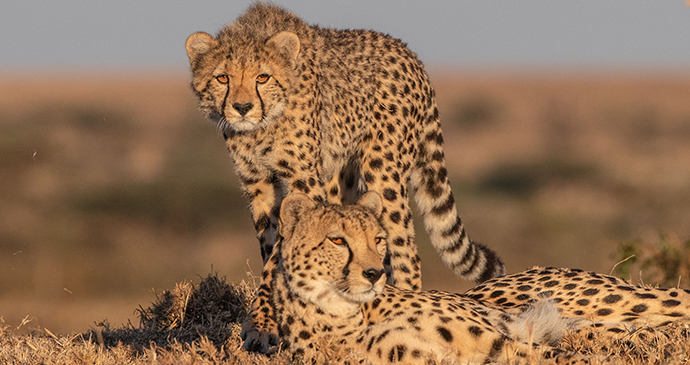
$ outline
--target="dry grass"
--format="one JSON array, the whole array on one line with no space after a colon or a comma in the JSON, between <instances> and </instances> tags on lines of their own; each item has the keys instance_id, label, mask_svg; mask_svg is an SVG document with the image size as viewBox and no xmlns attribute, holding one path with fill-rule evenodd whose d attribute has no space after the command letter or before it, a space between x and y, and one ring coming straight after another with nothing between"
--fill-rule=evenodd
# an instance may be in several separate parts
<instances>
[{"instance_id":1,"label":"dry grass","mask_svg":"<svg viewBox=\"0 0 690 365\"><path fill-rule=\"evenodd\" d=\"M577 333L570 333L563 338L559 346L563 349L589 355L598 355L607 358L611 363L618 364L687 364L690 360L690 334L688 324L684 323L678 323L665 326L657 329L643 328L633 333L617 339L613 339L595 331L584 330Z\"/></svg>"},{"instance_id":2,"label":"dry grass","mask_svg":"<svg viewBox=\"0 0 690 365\"><path fill-rule=\"evenodd\" d=\"M286 364L293 363L287 353L279 353L269 357L248 353L241 349L240 324L253 297L253 286L243 282L230 284L215 275L209 275L196 285L189 282L178 283L174 289L161 292L154 303L148 308L140 307L137 311L140 318L140 326L134 326L130 323L120 328L113 328L107 323L102 323L98 329L83 333L59 336L47 331L41 334L15 335L0 318L0 364L91 364L95 365L122 364ZM594 356L596 360L606 360L608 364L685 364L690 362L690 331L687 324L675 324L658 329L643 329L618 339L611 339L594 330L586 329L566 335L559 345L561 349ZM321 344L323 356L316 363L339 363L353 356L329 344Z\"/></svg>"}]
</instances>

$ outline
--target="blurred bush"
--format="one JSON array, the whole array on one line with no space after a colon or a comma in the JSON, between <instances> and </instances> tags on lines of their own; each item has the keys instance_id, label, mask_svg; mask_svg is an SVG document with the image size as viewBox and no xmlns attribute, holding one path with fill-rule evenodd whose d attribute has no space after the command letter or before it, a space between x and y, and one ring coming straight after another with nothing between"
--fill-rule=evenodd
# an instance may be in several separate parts
<instances>
[{"instance_id":1,"label":"blurred bush","mask_svg":"<svg viewBox=\"0 0 690 365\"><path fill-rule=\"evenodd\" d=\"M616 257L620 262L615 268L614 273L622 277L640 281L650 285L656 285L668 288L678 287L685 288L690 288L690 239L682 240L677 237L668 235L660 235L656 241L637 239L625 241L619 244Z\"/></svg>"},{"instance_id":2,"label":"blurred bush","mask_svg":"<svg viewBox=\"0 0 690 365\"><path fill-rule=\"evenodd\" d=\"M500 119L504 107L494 98L484 95L474 95L457 101L449 116L443 118L444 123L453 123L457 126L463 128L468 131L489 127L497 123Z\"/></svg>"},{"instance_id":3,"label":"blurred bush","mask_svg":"<svg viewBox=\"0 0 690 365\"><path fill-rule=\"evenodd\" d=\"M558 159L547 158L546 159L522 164L504 164L496 166L478 181L479 191L487 193L500 193L519 198L527 198L550 183L586 181L595 178L597 171L595 166Z\"/></svg>"}]
</instances>

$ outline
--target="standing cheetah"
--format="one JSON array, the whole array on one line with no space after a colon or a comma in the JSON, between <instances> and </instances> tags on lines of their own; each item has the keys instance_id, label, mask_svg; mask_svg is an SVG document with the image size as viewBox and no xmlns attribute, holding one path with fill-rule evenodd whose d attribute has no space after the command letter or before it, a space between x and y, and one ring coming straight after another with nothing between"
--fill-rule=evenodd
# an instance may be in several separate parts
<instances>
[{"instance_id":1,"label":"standing cheetah","mask_svg":"<svg viewBox=\"0 0 690 365\"><path fill-rule=\"evenodd\" d=\"M294 194L285 198L281 208L280 240L271 256L273 287L271 302L277 316L283 345L296 357L316 358L331 346L354 355L350 358L367 363L422 363L448 361L461 364L516 363L522 358L542 354L539 363L588 364L591 358L561 351L552 347L567 328L577 328L590 324L618 329L620 324L627 326L658 325L690 318L690 295L689 291L641 288L617 278L571 269L537 268L509 276L488 281L466 294L410 291L386 285L382 260L385 254L386 233L379 219L382 209L381 199L374 191L364 195L356 206L318 205L302 194Z\"/></svg>"},{"instance_id":2,"label":"standing cheetah","mask_svg":"<svg viewBox=\"0 0 690 365\"><path fill-rule=\"evenodd\" d=\"M420 262L414 242L414 231L408 197L408 183L411 179L417 202L434 246L448 266L465 279L479 282L504 274L504 264L491 250L470 240L457 213L445 166L440 123L434 92L421 62L401 41L373 31L328 29L310 25L281 7L259 2L214 37L204 32L194 33L185 41L193 75L192 87L198 98L200 110L220 128L232 157L244 192L248 196L264 263L268 258L275 242L280 203L287 193L302 192L318 202L351 204L365 191L376 191L384 197L384 225L390 237L386 259L389 283L404 288L421 290Z\"/></svg>"},{"instance_id":3,"label":"standing cheetah","mask_svg":"<svg viewBox=\"0 0 690 365\"><path fill-rule=\"evenodd\" d=\"M401 41L373 31L328 29L310 25L281 7L259 2L214 37L202 32L192 34L185 43L193 74L192 87L198 98L200 110L217 125L224 137L244 192L251 202L250 208L265 265L276 240L280 204L286 194L300 191L319 203L353 204L364 191L375 191L384 197L382 221L389 237L385 262L388 282L401 288L421 290L421 271L415 243L408 187L410 181L432 243L446 264L464 279L480 282L504 274L504 265L492 250L470 240L457 213L446 170L440 121L434 93L422 64ZM263 352L277 340L277 331L266 301L271 289L266 278L258 293L250 324L245 327L245 347Z\"/></svg>"}]
</instances>

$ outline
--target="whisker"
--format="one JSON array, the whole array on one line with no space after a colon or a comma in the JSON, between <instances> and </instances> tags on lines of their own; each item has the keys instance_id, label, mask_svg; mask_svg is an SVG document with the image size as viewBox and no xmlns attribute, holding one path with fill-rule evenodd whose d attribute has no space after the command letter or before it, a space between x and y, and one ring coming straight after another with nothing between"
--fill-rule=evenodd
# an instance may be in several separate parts
<instances>
[{"instance_id":1,"label":"whisker","mask_svg":"<svg viewBox=\"0 0 690 365\"><path fill-rule=\"evenodd\" d=\"M229 124L224 116L220 116L222 117L217 121L217 125L219 132L223 133L226 132L227 129L229 129Z\"/></svg>"}]
</instances>

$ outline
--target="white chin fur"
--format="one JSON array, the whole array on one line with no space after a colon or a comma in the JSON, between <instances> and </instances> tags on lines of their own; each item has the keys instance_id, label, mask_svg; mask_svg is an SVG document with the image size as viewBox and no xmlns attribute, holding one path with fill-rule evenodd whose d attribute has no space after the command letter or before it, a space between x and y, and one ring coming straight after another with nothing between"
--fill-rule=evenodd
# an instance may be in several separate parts
<instances>
[{"instance_id":1,"label":"white chin fur","mask_svg":"<svg viewBox=\"0 0 690 365\"><path fill-rule=\"evenodd\" d=\"M258 123L250 119L239 117L241 118L236 118L229 121L224 120L220 123L219 127L224 131L247 132L256 130L262 128L262 124L260 120Z\"/></svg>"},{"instance_id":2,"label":"white chin fur","mask_svg":"<svg viewBox=\"0 0 690 365\"><path fill-rule=\"evenodd\" d=\"M231 131L238 132L250 132L268 127L271 123L271 119L265 117L257 121L252 119L244 118L236 118L231 121L223 120L218 124L220 130L227 132Z\"/></svg>"},{"instance_id":3,"label":"white chin fur","mask_svg":"<svg viewBox=\"0 0 690 365\"><path fill-rule=\"evenodd\" d=\"M372 288L364 292L358 293L352 293L342 294L347 300L358 303L363 303L368 302L373 300L378 293L373 287Z\"/></svg>"},{"instance_id":4,"label":"white chin fur","mask_svg":"<svg viewBox=\"0 0 690 365\"><path fill-rule=\"evenodd\" d=\"M381 290L378 286L373 286L367 289L353 293L349 291L343 292L330 283L322 283L318 282L313 284L312 290L306 292L298 290L302 298L316 305L327 313L340 316L348 316L357 311L361 303L372 301Z\"/></svg>"},{"instance_id":5,"label":"white chin fur","mask_svg":"<svg viewBox=\"0 0 690 365\"><path fill-rule=\"evenodd\" d=\"M355 302L344 296L340 292L327 283L326 285L318 285L310 294L301 296L305 299L314 304L325 312L333 315L342 316L348 316L353 314L359 307L359 302Z\"/></svg>"}]
</instances>

